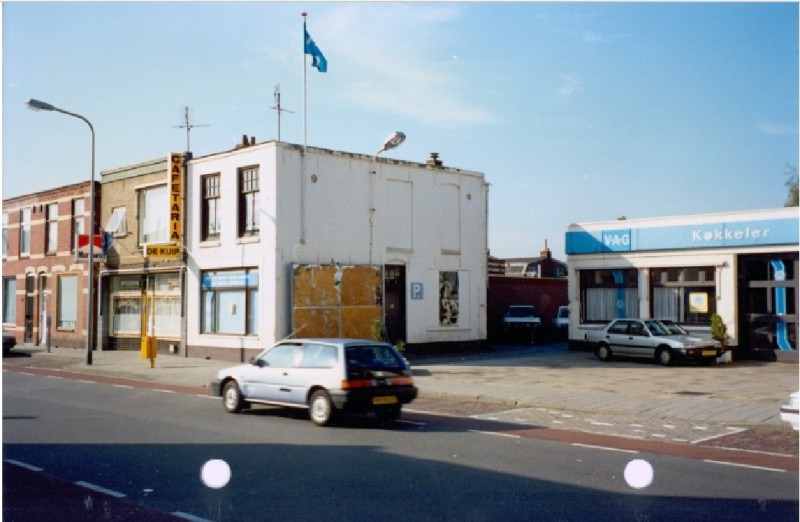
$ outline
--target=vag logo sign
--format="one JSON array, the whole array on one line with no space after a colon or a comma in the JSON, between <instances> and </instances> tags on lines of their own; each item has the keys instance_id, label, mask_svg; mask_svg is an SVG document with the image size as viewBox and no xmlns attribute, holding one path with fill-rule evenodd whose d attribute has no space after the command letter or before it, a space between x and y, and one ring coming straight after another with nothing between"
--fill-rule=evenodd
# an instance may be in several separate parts
<instances>
[{"instance_id":1,"label":"vag logo sign","mask_svg":"<svg viewBox=\"0 0 800 522\"><path fill-rule=\"evenodd\" d=\"M630 251L632 243L631 238L631 230L617 230L615 231L603 231L602 238L603 246L605 251Z\"/></svg>"}]
</instances>

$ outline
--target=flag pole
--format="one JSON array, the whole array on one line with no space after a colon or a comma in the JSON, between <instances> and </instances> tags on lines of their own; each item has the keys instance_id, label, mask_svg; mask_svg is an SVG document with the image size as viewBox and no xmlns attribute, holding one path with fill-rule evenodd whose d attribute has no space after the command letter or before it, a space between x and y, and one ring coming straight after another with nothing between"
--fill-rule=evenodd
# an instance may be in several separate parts
<instances>
[{"instance_id":1,"label":"flag pole","mask_svg":"<svg viewBox=\"0 0 800 522\"><path fill-rule=\"evenodd\" d=\"M304 133L303 150L305 155L307 148L307 63L305 49L305 40L307 32L306 29L306 21L307 13L302 11L304 35L303 70L303 119Z\"/></svg>"},{"instance_id":2,"label":"flag pole","mask_svg":"<svg viewBox=\"0 0 800 522\"><path fill-rule=\"evenodd\" d=\"M307 150L307 64L305 48L306 48L306 37L307 33L306 26L306 21L307 13L302 11L303 23L303 123L303 148L301 158L300 202L300 244L304 245L306 242L306 219L305 202L306 166L307 160L306 156Z\"/></svg>"}]
</instances>

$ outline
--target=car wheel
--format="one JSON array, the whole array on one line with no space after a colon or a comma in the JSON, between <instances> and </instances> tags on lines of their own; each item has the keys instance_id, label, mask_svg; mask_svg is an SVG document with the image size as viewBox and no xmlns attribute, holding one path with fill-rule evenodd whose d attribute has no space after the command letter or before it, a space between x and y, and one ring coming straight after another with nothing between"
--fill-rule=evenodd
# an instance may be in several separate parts
<instances>
[{"instance_id":1,"label":"car wheel","mask_svg":"<svg viewBox=\"0 0 800 522\"><path fill-rule=\"evenodd\" d=\"M611 350L609 346L605 344L600 344L596 351L597 358L603 361L607 361L611 360L612 354Z\"/></svg>"},{"instance_id":2,"label":"car wheel","mask_svg":"<svg viewBox=\"0 0 800 522\"><path fill-rule=\"evenodd\" d=\"M334 408L332 402L328 393L323 390L318 390L313 393L309 401L309 416L313 423L319 426L326 426L332 421L334 413Z\"/></svg>"},{"instance_id":3,"label":"car wheel","mask_svg":"<svg viewBox=\"0 0 800 522\"><path fill-rule=\"evenodd\" d=\"M663 366L671 366L674 362L672 353L669 348L663 348L658 351L657 356L659 364Z\"/></svg>"},{"instance_id":4,"label":"car wheel","mask_svg":"<svg viewBox=\"0 0 800 522\"><path fill-rule=\"evenodd\" d=\"M226 411L233 413L237 413L241 411L244 406L244 400L237 384L235 381L231 380L226 383L223 389L222 398L223 396L223 405Z\"/></svg>"}]
</instances>

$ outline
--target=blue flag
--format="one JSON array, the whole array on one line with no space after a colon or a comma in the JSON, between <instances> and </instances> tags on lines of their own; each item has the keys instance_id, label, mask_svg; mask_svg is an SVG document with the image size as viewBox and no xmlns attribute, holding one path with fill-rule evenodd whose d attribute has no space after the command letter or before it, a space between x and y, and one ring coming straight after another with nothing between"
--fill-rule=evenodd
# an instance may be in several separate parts
<instances>
[{"instance_id":1,"label":"blue flag","mask_svg":"<svg viewBox=\"0 0 800 522\"><path fill-rule=\"evenodd\" d=\"M327 70L327 61L324 56L307 31L305 23L304 24L304 53L312 56L312 66L317 68L319 72L325 73Z\"/></svg>"}]
</instances>

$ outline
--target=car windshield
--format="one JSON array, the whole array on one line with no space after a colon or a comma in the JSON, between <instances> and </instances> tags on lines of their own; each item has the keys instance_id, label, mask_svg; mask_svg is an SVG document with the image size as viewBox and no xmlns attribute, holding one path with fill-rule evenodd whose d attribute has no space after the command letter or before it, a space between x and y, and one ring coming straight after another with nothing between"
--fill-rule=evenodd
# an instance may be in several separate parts
<instances>
[{"instance_id":1,"label":"car windshield","mask_svg":"<svg viewBox=\"0 0 800 522\"><path fill-rule=\"evenodd\" d=\"M670 334L667 328L664 327L660 322L653 320L649 321L645 321L646 326L653 336L662 336Z\"/></svg>"},{"instance_id":2,"label":"car windshield","mask_svg":"<svg viewBox=\"0 0 800 522\"><path fill-rule=\"evenodd\" d=\"M363 345L359 346L346 346L345 351L348 368L348 377L359 377L366 373L370 373L374 371L391 371L399 373L405 369L405 364L394 349L388 346L382 345Z\"/></svg>"},{"instance_id":3,"label":"car windshield","mask_svg":"<svg viewBox=\"0 0 800 522\"><path fill-rule=\"evenodd\" d=\"M533 307L509 307L507 314L508 317L528 317L537 316Z\"/></svg>"},{"instance_id":4,"label":"car windshield","mask_svg":"<svg viewBox=\"0 0 800 522\"><path fill-rule=\"evenodd\" d=\"M664 328L668 333L666 335L688 335L688 332L674 322L670 320L661 320L657 322L659 322Z\"/></svg>"}]
</instances>

